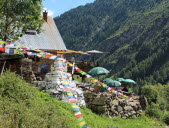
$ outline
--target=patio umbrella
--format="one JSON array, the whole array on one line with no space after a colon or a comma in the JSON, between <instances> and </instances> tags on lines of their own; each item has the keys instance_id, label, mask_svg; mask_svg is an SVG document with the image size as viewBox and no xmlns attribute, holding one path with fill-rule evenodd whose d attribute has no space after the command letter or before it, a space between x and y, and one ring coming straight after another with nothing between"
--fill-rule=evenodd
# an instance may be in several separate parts
<instances>
[{"instance_id":1,"label":"patio umbrella","mask_svg":"<svg viewBox=\"0 0 169 128\"><path fill-rule=\"evenodd\" d=\"M113 87L117 87L121 86L121 83L119 81L113 80L109 78L107 78L103 80L107 85L108 83L108 86Z\"/></svg>"},{"instance_id":2,"label":"patio umbrella","mask_svg":"<svg viewBox=\"0 0 169 128\"><path fill-rule=\"evenodd\" d=\"M120 82L122 82L126 79L122 78L117 78L116 80Z\"/></svg>"},{"instance_id":3,"label":"patio umbrella","mask_svg":"<svg viewBox=\"0 0 169 128\"><path fill-rule=\"evenodd\" d=\"M134 80L130 79L125 79L124 82L127 83L131 83L136 84L136 82Z\"/></svg>"},{"instance_id":4,"label":"patio umbrella","mask_svg":"<svg viewBox=\"0 0 169 128\"><path fill-rule=\"evenodd\" d=\"M88 73L91 75L97 76L98 75L104 75L109 73L110 72L106 69L102 67L94 67L96 68L92 68Z\"/></svg>"},{"instance_id":5,"label":"patio umbrella","mask_svg":"<svg viewBox=\"0 0 169 128\"><path fill-rule=\"evenodd\" d=\"M90 51L86 51L86 53L98 54L102 54L105 53L97 50L92 50Z\"/></svg>"},{"instance_id":6,"label":"patio umbrella","mask_svg":"<svg viewBox=\"0 0 169 128\"><path fill-rule=\"evenodd\" d=\"M86 51L86 53L94 54L93 55L93 64L95 67L95 55L98 54L103 54L104 52L96 50L92 50L90 51Z\"/></svg>"},{"instance_id":7,"label":"patio umbrella","mask_svg":"<svg viewBox=\"0 0 169 128\"><path fill-rule=\"evenodd\" d=\"M85 52L80 54L87 55L91 55Z\"/></svg>"},{"instance_id":8,"label":"patio umbrella","mask_svg":"<svg viewBox=\"0 0 169 128\"><path fill-rule=\"evenodd\" d=\"M112 80L113 82L113 80L109 78L105 78L103 81L108 84L109 82L110 84Z\"/></svg>"}]
</instances>

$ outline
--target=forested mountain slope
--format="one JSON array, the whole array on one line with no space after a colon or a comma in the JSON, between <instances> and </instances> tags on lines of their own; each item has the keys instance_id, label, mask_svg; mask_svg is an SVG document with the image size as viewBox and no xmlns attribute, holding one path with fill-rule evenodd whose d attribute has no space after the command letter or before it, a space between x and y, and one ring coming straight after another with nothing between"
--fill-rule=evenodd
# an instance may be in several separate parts
<instances>
[{"instance_id":1,"label":"forested mountain slope","mask_svg":"<svg viewBox=\"0 0 169 128\"><path fill-rule=\"evenodd\" d=\"M142 85L146 83L153 83L151 84L159 83L166 84L169 80L169 0L97 0L93 3L89 4L71 10L63 14L59 17L55 17L55 21L59 29L68 49L79 50L85 51L94 49L104 51L107 53L98 58L102 66L110 70L111 70L110 76L115 78L118 77L131 78L135 80Z\"/></svg>"}]
</instances>

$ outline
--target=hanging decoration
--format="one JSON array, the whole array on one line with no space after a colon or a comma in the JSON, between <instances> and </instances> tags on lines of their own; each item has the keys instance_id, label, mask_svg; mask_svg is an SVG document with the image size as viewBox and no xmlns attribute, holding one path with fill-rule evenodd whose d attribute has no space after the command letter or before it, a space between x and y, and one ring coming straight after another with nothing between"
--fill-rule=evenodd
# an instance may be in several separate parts
<instances>
[{"instance_id":1,"label":"hanging decoration","mask_svg":"<svg viewBox=\"0 0 169 128\"><path fill-rule=\"evenodd\" d=\"M80 109L77 104L77 100L75 99L70 87L68 77L67 79L66 75L63 70L64 70L64 68L62 62L64 59L59 58L57 59L58 61L58 66L60 71L62 71L62 77L64 81L63 83L65 90L66 93L69 99L69 103L70 103L75 113L75 117L77 118L77 122L78 121L81 128L88 128L88 126L84 119L82 113L81 115Z\"/></svg>"},{"instance_id":2,"label":"hanging decoration","mask_svg":"<svg viewBox=\"0 0 169 128\"><path fill-rule=\"evenodd\" d=\"M61 61L65 62L66 63L70 66L71 66L72 68L73 64L62 58L50 53L46 52L43 51L32 47L33 46L25 47L24 48L23 44L27 46L29 45L25 43L19 39L16 40L18 40L20 44L15 43L11 42L0 41L0 43L2 43L6 44L6 52L9 53L17 54L21 55L25 54L30 55L35 55L39 57L50 59ZM68 77L67 79L66 75L63 75L64 83L64 87L66 92L69 99L69 103L70 103L72 107L75 112L75 115L78 121L81 128L88 128L88 126L84 119L82 113L81 115L80 109L76 103L77 103L76 99L74 97L69 84ZM87 78L91 79L93 83L96 83L107 89L107 90L116 94L122 98L125 98L130 99L133 97L129 97L117 91L112 88L111 88L102 82L101 82L85 72L80 69L76 66L74 66L75 70L81 74L86 76ZM64 69L62 64L60 63L57 65L59 66L59 70L63 72ZM15 50L7 46L10 45L11 45L12 43L15 48ZM35 52L30 52L29 50L33 50Z\"/></svg>"},{"instance_id":3,"label":"hanging decoration","mask_svg":"<svg viewBox=\"0 0 169 128\"><path fill-rule=\"evenodd\" d=\"M18 40L20 44L14 44L16 48L17 48L19 49L14 49L14 54L18 54L23 55L25 53L25 50L32 50L36 52L26 52L29 55L35 55L39 57L50 59L52 59L56 60L60 58L60 57L53 54L49 53L43 51L32 47L33 46L26 48L18 48L17 46L21 44L26 44L18 38L17 40ZM85 72L80 69L76 66L73 67L76 69L77 73L78 72L83 75L84 75L88 78L92 80L93 83L96 83L107 89L109 91L115 93L122 98L131 99L132 97L127 96L122 93L121 93L117 91L112 88L111 88L102 82L101 82ZM73 64L66 60L62 58L62 61L66 62L68 65L72 67L73 65ZM28 45L27 43L26 45ZM10 51L9 49L8 51ZM6 43L7 45L7 42Z\"/></svg>"}]
</instances>

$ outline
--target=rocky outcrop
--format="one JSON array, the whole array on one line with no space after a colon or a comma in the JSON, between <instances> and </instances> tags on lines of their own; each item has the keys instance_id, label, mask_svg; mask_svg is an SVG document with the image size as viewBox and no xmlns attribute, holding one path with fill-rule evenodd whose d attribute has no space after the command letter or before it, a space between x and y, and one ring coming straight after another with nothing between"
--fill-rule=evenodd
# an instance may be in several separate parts
<instances>
[{"instance_id":1,"label":"rocky outcrop","mask_svg":"<svg viewBox=\"0 0 169 128\"><path fill-rule=\"evenodd\" d=\"M139 99L130 98L132 99L123 99L116 97L116 95L115 94L111 94L104 92L106 93L100 93L98 94L90 92L88 92L84 94L85 97L86 107L90 109L94 112L98 114L105 115L111 117L119 116L126 119L128 118L132 118L140 116L142 111L141 108L140 104L138 100Z\"/></svg>"}]
</instances>

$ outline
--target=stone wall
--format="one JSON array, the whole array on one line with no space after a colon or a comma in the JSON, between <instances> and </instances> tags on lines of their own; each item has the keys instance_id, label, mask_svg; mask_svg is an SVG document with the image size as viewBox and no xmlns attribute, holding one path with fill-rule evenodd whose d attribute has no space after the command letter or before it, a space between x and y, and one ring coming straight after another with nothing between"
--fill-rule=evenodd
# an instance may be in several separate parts
<instances>
[{"instance_id":1,"label":"stone wall","mask_svg":"<svg viewBox=\"0 0 169 128\"><path fill-rule=\"evenodd\" d=\"M86 92L88 93L84 93L85 100L86 104L86 107L90 109L94 112L98 114L105 115L111 117L119 116L124 119L137 117L141 115L142 110L138 99L133 98L131 99L122 99L118 97L117 98L115 94L105 93L107 92L97 94L92 92Z\"/></svg>"},{"instance_id":2,"label":"stone wall","mask_svg":"<svg viewBox=\"0 0 169 128\"><path fill-rule=\"evenodd\" d=\"M32 58L28 59L30 58L24 58L20 59L20 65L17 66L20 67L20 73L24 80L25 80L29 83L33 83L37 81L38 80L42 80L44 79L46 74L51 71L51 65L53 64L54 60L47 59L43 58L37 58L36 56L36 59ZM42 66L44 65L47 67Z\"/></svg>"},{"instance_id":3,"label":"stone wall","mask_svg":"<svg viewBox=\"0 0 169 128\"><path fill-rule=\"evenodd\" d=\"M107 92L101 93L87 92L83 92L82 89L77 87L75 83L72 79L72 75L69 73L67 73L67 64L63 62L54 61L53 65L50 65L52 61L47 63L49 63L50 67L50 72L46 74L44 80L42 81L37 81L32 68L32 60L25 58L21 60L21 70L23 78L28 82L31 83L34 81L36 81L38 87L42 88L42 89L51 94L58 99L69 103L69 99L65 90L64 85L64 83L65 77L68 81L68 83L70 87L74 97L77 101L77 105L82 106L83 105L90 109L94 112L98 114L105 115L110 117L119 116L126 119L128 118L132 118L140 116L142 111L141 107L145 108L146 106L145 101L145 97L143 98L135 97L128 99L122 99L118 97L115 93L111 93ZM45 59L44 61L41 61L36 65L40 65L46 62ZM142 105L139 104L142 103ZM141 102L138 101L140 100Z\"/></svg>"},{"instance_id":4,"label":"stone wall","mask_svg":"<svg viewBox=\"0 0 169 128\"><path fill-rule=\"evenodd\" d=\"M68 98L67 93L64 86L64 83L65 77L68 82L69 86L74 97L77 101L78 106L82 106L83 104L85 107L85 103L82 89L77 87L76 86L75 82L72 79L72 75L70 73L66 73L67 71L67 63L66 65L63 61L62 64L57 61L55 61L51 68L51 72L46 74L45 79L42 81L37 82L37 86L44 89L47 92L51 94L56 98L65 102L68 102L69 104L69 99L71 98ZM61 68L63 68L63 71L58 70ZM62 67L58 66L61 65L62 65Z\"/></svg>"},{"instance_id":5,"label":"stone wall","mask_svg":"<svg viewBox=\"0 0 169 128\"><path fill-rule=\"evenodd\" d=\"M39 77L43 80L45 77L46 73L49 73L51 70L51 65L53 64L54 60L50 59L42 58L35 57L32 62L32 69L34 73L37 77ZM43 66L46 65L46 67Z\"/></svg>"},{"instance_id":6,"label":"stone wall","mask_svg":"<svg viewBox=\"0 0 169 128\"><path fill-rule=\"evenodd\" d=\"M33 72L32 67L32 60L27 58L24 58L20 60L21 67L20 68L21 72L20 73L22 77L25 81L29 83L34 83L32 82L36 81L36 78Z\"/></svg>"}]
</instances>

